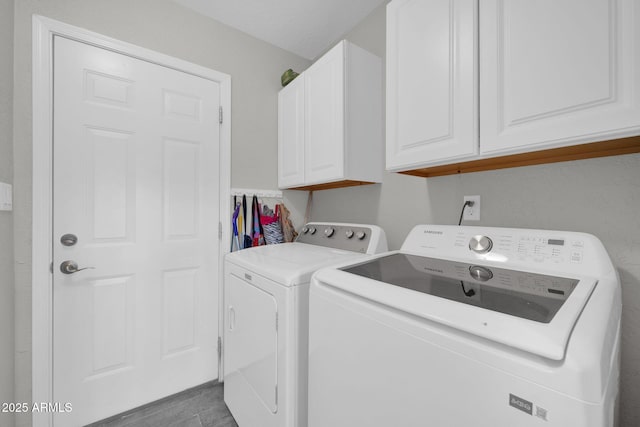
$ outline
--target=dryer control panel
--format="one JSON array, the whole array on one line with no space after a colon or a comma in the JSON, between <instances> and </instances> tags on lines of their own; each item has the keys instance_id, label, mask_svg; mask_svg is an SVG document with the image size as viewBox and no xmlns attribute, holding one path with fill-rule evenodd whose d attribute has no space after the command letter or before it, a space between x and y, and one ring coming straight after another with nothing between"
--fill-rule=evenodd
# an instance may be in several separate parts
<instances>
[{"instance_id":1,"label":"dryer control panel","mask_svg":"<svg viewBox=\"0 0 640 427\"><path fill-rule=\"evenodd\" d=\"M372 225L337 223L321 223L313 222L305 225L299 232L296 242L333 248L347 251L372 254L387 251L386 237L383 230L376 226Z\"/></svg>"}]
</instances>

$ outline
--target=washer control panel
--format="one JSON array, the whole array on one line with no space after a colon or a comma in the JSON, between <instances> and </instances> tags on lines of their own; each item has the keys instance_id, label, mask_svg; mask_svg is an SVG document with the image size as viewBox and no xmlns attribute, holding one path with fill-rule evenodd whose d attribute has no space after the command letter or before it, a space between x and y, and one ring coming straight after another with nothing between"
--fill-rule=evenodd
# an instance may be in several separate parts
<instances>
[{"instance_id":1,"label":"washer control panel","mask_svg":"<svg viewBox=\"0 0 640 427\"><path fill-rule=\"evenodd\" d=\"M462 231L457 233L454 245L458 247L467 247L471 251L478 254L494 253L507 255L511 258L523 261L532 261L536 263L562 263L566 262L575 263L582 263L584 244L581 239L576 239L565 236L517 233L506 233L499 231L491 235L470 235Z\"/></svg>"},{"instance_id":2,"label":"washer control panel","mask_svg":"<svg viewBox=\"0 0 640 427\"><path fill-rule=\"evenodd\" d=\"M374 245L379 228L372 226L352 224L326 223L310 223L302 227L296 240L296 242L323 246L348 251L363 253L369 253L371 245Z\"/></svg>"},{"instance_id":3,"label":"washer control panel","mask_svg":"<svg viewBox=\"0 0 640 427\"><path fill-rule=\"evenodd\" d=\"M415 227L407 237L400 250L427 256L469 260L470 264L475 263L482 265L478 260L501 263L506 262L529 266L543 266L552 270L565 270L585 273L595 268L592 263L599 264L598 254L602 245L595 236L580 232L487 227L430 225L420 225ZM475 271L476 276L483 277L483 272Z\"/></svg>"}]
</instances>

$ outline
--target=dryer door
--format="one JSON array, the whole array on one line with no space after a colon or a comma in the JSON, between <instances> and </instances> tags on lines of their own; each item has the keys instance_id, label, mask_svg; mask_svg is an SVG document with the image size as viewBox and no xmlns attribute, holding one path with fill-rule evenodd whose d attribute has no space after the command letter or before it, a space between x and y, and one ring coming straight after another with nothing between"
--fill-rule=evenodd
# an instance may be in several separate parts
<instances>
[{"instance_id":1,"label":"dryer door","mask_svg":"<svg viewBox=\"0 0 640 427\"><path fill-rule=\"evenodd\" d=\"M260 286L260 277L252 277L250 273L244 273L247 278L232 274L227 275L225 282L226 317L225 322L225 399L233 413L235 396L240 401L247 399L246 392L251 389L253 395L259 399L265 407L275 414L278 410L277 399L277 371L278 357L277 350L278 342L277 319L278 307L276 297Z\"/></svg>"}]
</instances>

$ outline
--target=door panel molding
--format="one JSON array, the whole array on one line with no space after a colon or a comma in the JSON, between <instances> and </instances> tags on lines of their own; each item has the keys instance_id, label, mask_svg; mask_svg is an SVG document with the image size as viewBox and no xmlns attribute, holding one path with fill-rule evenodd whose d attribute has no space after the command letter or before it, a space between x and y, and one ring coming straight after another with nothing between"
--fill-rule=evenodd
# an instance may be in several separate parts
<instances>
[{"instance_id":1,"label":"door panel molding","mask_svg":"<svg viewBox=\"0 0 640 427\"><path fill-rule=\"evenodd\" d=\"M52 144L53 140L53 37L59 36L97 47L216 82L220 85L220 103L225 112L225 120L220 126L220 189L219 219L224 224L230 222L230 189L231 79L229 75L160 53L38 15L34 15L32 31L33 103L33 152L32 241L32 402L53 402L53 331L52 327L53 303L51 264L53 256L52 248L53 156ZM224 243L230 240L228 227L223 227L222 238L219 242L219 284L223 278L222 258L229 248ZM37 427L53 425L53 413L32 413L32 426ZM223 325L222 317L225 310L219 309L219 328ZM225 301L222 295L223 287L219 286L219 302Z\"/></svg>"}]
</instances>

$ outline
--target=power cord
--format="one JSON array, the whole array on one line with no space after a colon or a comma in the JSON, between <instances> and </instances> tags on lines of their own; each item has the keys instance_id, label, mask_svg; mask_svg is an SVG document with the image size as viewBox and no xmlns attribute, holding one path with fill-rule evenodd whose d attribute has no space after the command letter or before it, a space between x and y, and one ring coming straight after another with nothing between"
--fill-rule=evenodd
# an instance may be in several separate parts
<instances>
[{"instance_id":1,"label":"power cord","mask_svg":"<svg viewBox=\"0 0 640 427\"><path fill-rule=\"evenodd\" d=\"M468 297L471 297L475 295L475 290L473 289L465 290L464 282L461 280L460 282L464 295Z\"/></svg>"},{"instance_id":2,"label":"power cord","mask_svg":"<svg viewBox=\"0 0 640 427\"><path fill-rule=\"evenodd\" d=\"M471 207L474 205L474 201L470 200L466 200L464 204L461 211L458 225L461 225L463 217L464 212L467 206Z\"/></svg>"}]
</instances>

